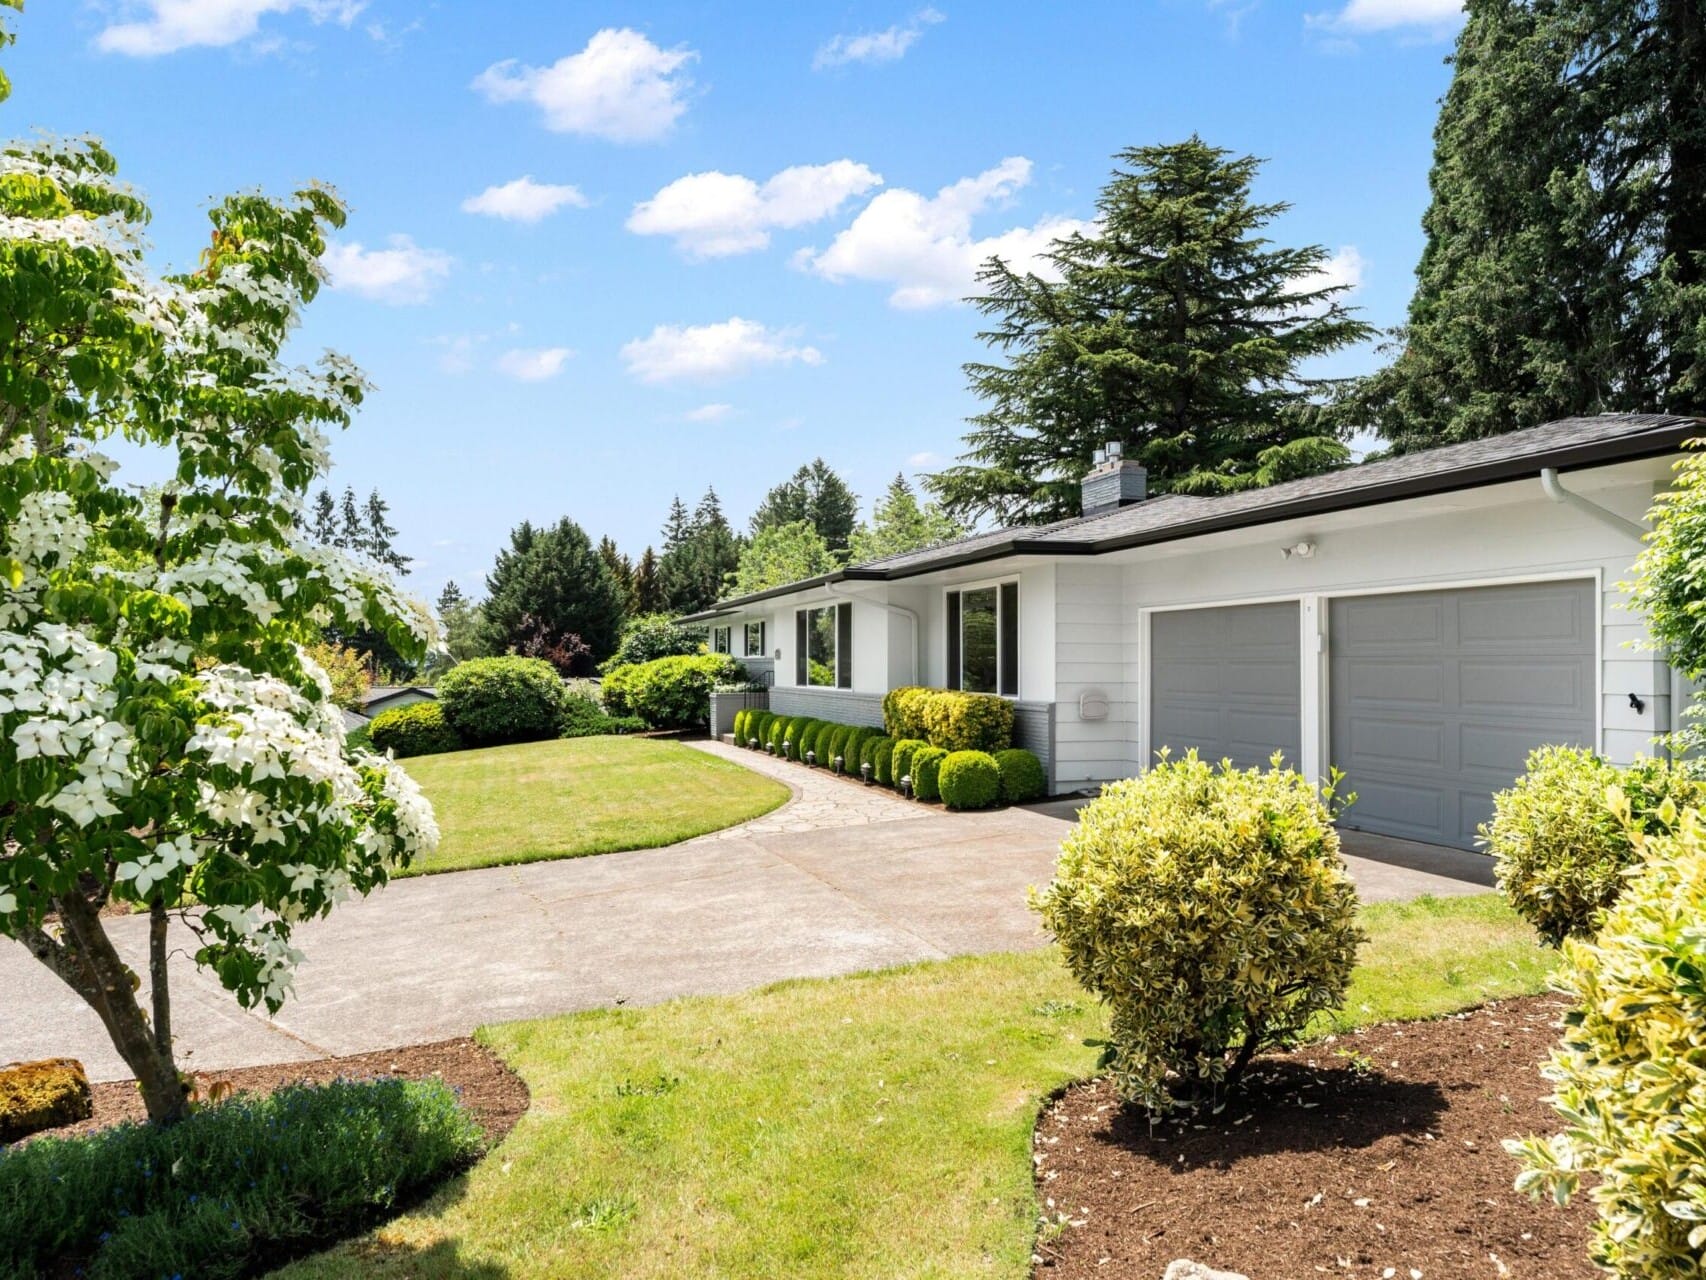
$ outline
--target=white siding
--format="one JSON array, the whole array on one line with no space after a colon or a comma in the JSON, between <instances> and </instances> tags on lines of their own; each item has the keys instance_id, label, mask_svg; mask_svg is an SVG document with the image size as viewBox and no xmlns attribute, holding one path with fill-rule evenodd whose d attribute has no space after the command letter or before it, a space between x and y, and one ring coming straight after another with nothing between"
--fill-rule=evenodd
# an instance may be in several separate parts
<instances>
[{"instance_id":1,"label":"white siding","mask_svg":"<svg viewBox=\"0 0 1706 1280\"><path fill-rule=\"evenodd\" d=\"M1055 600L1055 695L1057 700L1055 777L1058 791L1071 791L1135 771L1136 687L1130 668L1136 649L1121 566L1097 560L1064 560L1056 567ZM1104 698L1109 706L1105 720L1085 720L1080 710L1085 697Z\"/></svg>"}]
</instances>

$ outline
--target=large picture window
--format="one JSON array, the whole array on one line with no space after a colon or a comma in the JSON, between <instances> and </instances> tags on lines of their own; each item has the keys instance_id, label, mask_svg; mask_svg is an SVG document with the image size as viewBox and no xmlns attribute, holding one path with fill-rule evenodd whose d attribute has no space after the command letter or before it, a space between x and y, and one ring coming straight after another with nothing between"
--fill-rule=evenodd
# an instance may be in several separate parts
<instances>
[{"instance_id":1,"label":"large picture window","mask_svg":"<svg viewBox=\"0 0 1706 1280\"><path fill-rule=\"evenodd\" d=\"M1013 698L1018 696L1018 583L1012 582L948 592L947 598L948 685L970 692L995 693Z\"/></svg>"},{"instance_id":2,"label":"large picture window","mask_svg":"<svg viewBox=\"0 0 1706 1280\"><path fill-rule=\"evenodd\" d=\"M845 603L796 611L796 685L852 688L852 651L851 604Z\"/></svg>"},{"instance_id":3,"label":"large picture window","mask_svg":"<svg viewBox=\"0 0 1706 1280\"><path fill-rule=\"evenodd\" d=\"M763 657L766 653L765 623L761 621L746 623L744 629L744 657Z\"/></svg>"}]
</instances>

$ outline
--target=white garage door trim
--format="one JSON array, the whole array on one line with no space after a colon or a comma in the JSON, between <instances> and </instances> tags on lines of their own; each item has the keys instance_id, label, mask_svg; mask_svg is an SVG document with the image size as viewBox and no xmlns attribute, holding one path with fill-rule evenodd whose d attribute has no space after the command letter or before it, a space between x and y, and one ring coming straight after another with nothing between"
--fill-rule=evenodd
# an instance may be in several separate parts
<instances>
[{"instance_id":1,"label":"white garage door trim","mask_svg":"<svg viewBox=\"0 0 1706 1280\"><path fill-rule=\"evenodd\" d=\"M1597 567L1489 578L1424 580L1345 591L1322 592L1313 597L1314 609L1306 605L1305 613L1318 615L1321 630L1319 692L1320 725L1319 730L1320 755L1314 763L1313 775L1324 780L1335 753L1331 735L1335 712L1331 674L1333 661L1331 628L1326 625L1333 602L1396 595L1420 594L1552 583L1587 583L1592 595L1588 622L1592 633L1591 684L1593 750L1604 751L1605 606L1604 569Z\"/></svg>"},{"instance_id":2,"label":"white garage door trim","mask_svg":"<svg viewBox=\"0 0 1706 1280\"><path fill-rule=\"evenodd\" d=\"M1298 766L1311 776L1316 772L1310 761L1316 739L1311 733L1316 717L1312 710L1312 696L1318 683L1311 679L1312 658L1317 654L1310 641L1314 618L1310 592L1293 592L1283 594L1236 597L1140 607L1137 612L1139 647L1137 658L1138 758L1140 771L1146 770L1155 762L1152 736L1153 660L1154 656L1152 623L1156 614L1209 610L1259 605L1292 603L1298 606L1300 632L1299 643L1299 689L1301 760Z\"/></svg>"}]
</instances>

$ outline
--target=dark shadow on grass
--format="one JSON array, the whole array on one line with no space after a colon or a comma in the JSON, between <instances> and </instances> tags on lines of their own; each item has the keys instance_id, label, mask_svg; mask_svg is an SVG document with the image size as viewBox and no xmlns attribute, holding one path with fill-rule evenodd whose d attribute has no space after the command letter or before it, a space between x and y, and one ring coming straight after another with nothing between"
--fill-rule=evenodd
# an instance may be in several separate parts
<instances>
[{"instance_id":1,"label":"dark shadow on grass","mask_svg":"<svg viewBox=\"0 0 1706 1280\"><path fill-rule=\"evenodd\" d=\"M507 1280L512 1275L507 1267L497 1263L469 1259L461 1256L461 1241L452 1238L423 1247L366 1240L348 1246L345 1251L347 1257L361 1268L361 1274L372 1270L375 1274L405 1276L412 1280Z\"/></svg>"},{"instance_id":2,"label":"dark shadow on grass","mask_svg":"<svg viewBox=\"0 0 1706 1280\"><path fill-rule=\"evenodd\" d=\"M1285 1059L1257 1060L1242 1086L1216 1115L1205 1110L1153 1121L1145 1109L1130 1104L1108 1114L1108 1123L1094 1133L1094 1138L1176 1171L1191 1167L1231 1168L1240 1161L1277 1154L1365 1148L1389 1137L1411 1135L1419 1143L1438 1122L1447 1105L1446 1090L1436 1083L1398 1079L1350 1065L1316 1066Z\"/></svg>"}]
</instances>

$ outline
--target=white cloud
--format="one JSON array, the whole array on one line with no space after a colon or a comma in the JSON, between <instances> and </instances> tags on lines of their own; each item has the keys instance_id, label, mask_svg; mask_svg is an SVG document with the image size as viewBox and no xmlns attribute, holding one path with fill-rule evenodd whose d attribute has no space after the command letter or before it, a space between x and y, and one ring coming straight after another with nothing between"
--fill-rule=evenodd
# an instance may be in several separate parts
<instances>
[{"instance_id":1,"label":"white cloud","mask_svg":"<svg viewBox=\"0 0 1706 1280\"><path fill-rule=\"evenodd\" d=\"M1302 287L1309 290L1338 286L1344 286L1352 292L1361 287L1368 264L1354 245L1343 247L1324 263L1321 268L1303 283Z\"/></svg>"},{"instance_id":2,"label":"white cloud","mask_svg":"<svg viewBox=\"0 0 1706 1280\"><path fill-rule=\"evenodd\" d=\"M882 177L863 164L844 159L825 164L785 168L761 184L745 176L714 171L685 175L662 188L652 198L636 205L625 226L638 235L672 235L681 251L700 258L729 256L767 247L771 228L794 228L827 217L849 199L882 184Z\"/></svg>"},{"instance_id":3,"label":"white cloud","mask_svg":"<svg viewBox=\"0 0 1706 1280\"><path fill-rule=\"evenodd\" d=\"M819 70L854 63L884 63L900 59L921 36L926 27L944 21L944 14L928 7L919 11L904 23L891 26L881 31L854 35L838 34L817 50L812 67Z\"/></svg>"},{"instance_id":4,"label":"white cloud","mask_svg":"<svg viewBox=\"0 0 1706 1280\"><path fill-rule=\"evenodd\" d=\"M1455 30L1463 18L1463 0L1348 0L1340 10L1306 15L1305 20L1307 26L1342 35L1369 34L1403 29L1418 30L1429 36L1443 36Z\"/></svg>"},{"instance_id":5,"label":"white cloud","mask_svg":"<svg viewBox=\"0 0 1706 1280\"><path fill-rule=\"evenodd\" d=\"M594 136L617 142L651 141L663 137L686 109L685 96L692 82L681 69L698 55L686 48L661 49L640 33L629 29L604 29L596 33L581 52L563 57L548 67L525 66L512 59L489 66L471 85L493 102L529 101L541 109L546 127L553 131Z\"/></svg>"},{"instance_id":6,"label":"white cloud","mask_svg":"<svg viewBox=\"0 0 1706 1280\"><path fill-rule=\"evenodd\" d=\"M724 421L734 413L734 407L726 403L707 403L686 412L682 416L685 421L696 423L707 423Z\"/></svg>"},{"instance_id":7,"label":"white cloud","mask_svg":"<svg viewBox=\"0 0 1706 1280\"><path fill-rule=\"evenodd\" d=\"M447 374L460 375L470 372L474 367L476 349L487 341L486 334L444 335L428 339L428 343L441 349L438 361L440 369Z\"/></svg>"},{"instance_id":8,"label":"white cloud","mask_svg":"<svg viewBox=\"0 0 1706 1280\"><path fill-rule=\"evenodd\" d=\"M571 349L564 347L513 349L506 351L499 356L496 365L499 372L518 380L532 382L547 380L556 376L560 373L564 364L574 353Z\"/></svg>"},{"instance_id":9,"label":"white cloud","mask_svg":"<svg viewBox=\"0 0 1706 1280\"><path fill-rule=\"evenodd\" d=\"M450 272L453 259L442 251L418 247L408 235L397 234L389 237L386 248L369 250L357 241L330 243L321 261L330 275L330 287L369 299L394 305L416 305L426 302Z\"/></svg>"},{"instance_id":10,"label":"white cloud","mask_svg":"<svg viewBox=\"0 0 1706 1280\"><path fill-rule=\"evenodd\" d=\"M933 198L896 187L878 194L824 251L804 250L795 256L795 264L833 282L859 278L893 284L889 303L903 309L925 308L959 300L972 291L977 269L991 256L1000 256L1016 270L1051 274L1039 256L1054 240L1092 227L1090 222L1054 216L989 237L973 238L972 218L1006 199L1030 181L1031 161L1012 156L991 169L941 189Z\"/></svg>"},{"instance_id":11,"label":"white cloud","mask_svg":"<svg viewBox=\"0 0 1706 1280\"><path fill-rule=\"evenodd\" d=\"M582 192L574 185L538 183L529 174L507 183L488 187L482 192L463 201L460 207L464 212L487 215L510 221L535 223L566 206L584 208L590 203Z\"/></svg>"},{"instance_id":12,"label":"white cloud","mask_svg":"<svg viewBox=\"0 0 1706 1280\"><path fill-rule=\"evenodd\" d=\"M931 451L922 451L909 456L908 463L911 467L920 469L929 467L939 464L942 460L941 456Z\"/></svg>"},{"instance_id":13,"label":"white cloud","mask_svg":"<svg viewBox=\"0 0 1706 1280\"><path fill-rule=\"evenodd\" d=\"M138 7L144 15L135 20L110 24L96 36L96 47L107 52L144 57L163 55L191 46L226 46L254 37L263 16L274 13L302 12L317 24L330 21L348 27L365 6L365 0L146 0Z\"/></svg>"},{"instance_id":14,"label":"white cloud","mask_svg":"<svg viewBox=\"0 0 1706 1280\"><path fill-rule=\"evenodd\" d=\"M626 343L620 353L630 373L648 383L690 378L705 380L737 375L762 366L797 362L808 365L822 364L824 357L814 346L796 344L792 333L733 316L728 321L698 326L658 325L649 336Z\"/></svg>"}]
</instances>

